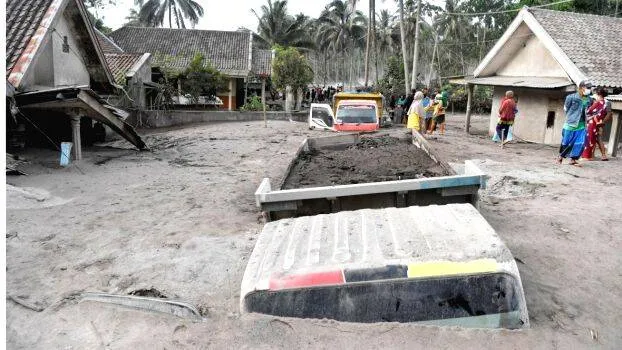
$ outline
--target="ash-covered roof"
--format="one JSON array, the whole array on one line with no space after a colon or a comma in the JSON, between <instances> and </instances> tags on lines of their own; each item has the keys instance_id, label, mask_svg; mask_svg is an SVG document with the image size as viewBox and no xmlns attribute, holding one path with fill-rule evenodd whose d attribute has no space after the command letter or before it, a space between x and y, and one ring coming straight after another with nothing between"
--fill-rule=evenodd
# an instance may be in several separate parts
<instances>
[{"instance_id":1,"label":"ash-covered roof","mask_svg":"<svg viewBox=\"0 0 622 350\"><path fill-rule=\"evenodd\" d=\"M539 23L576 66L586 75L588 80L595 85L611 87L622 87L622 18L540 9L528 9Z\"/></svg>"},{"instance_id":2,"label":"ash-covered roof","mask_svg":"<svg viewBox=\"0 0 622 350\"><path fill-rule=\"evenodd\" d=\"M153 66L166 62L169 67L180 69L185 69L196 53L200 53L209 61L211 65L225 75L242 77L249 74L251 67L250 57L251 39L249 32L243 31L215 31L187 29L150 28L142 27L122 27L108 36L127 53L151 53L154 61Z\"/></svg>"},{"instance_id":3,"label":"ash-covered roof","mask_svg":"<svg viewBox=\"0 0 622 350\"><path fill-rule=\"evenodd\" d=\"M122 53L124 52L120 47L104 34L100 31L95 28L93 28L100 46L105 54L117 54Z\"/></svg>"},{"instance_id":4,"label":"ash-covered roof","mask_svg":"<svg viewBox=\"0 0 622 350\"><path fill-rule=\"evenodd\" d=\"M256 49L258 50L253 50L252 65L252 72L256 75L264 76L268 76L271 74L272 60L272 50Z\"/></svg>"},{"instance_id":5,"label":"ash-covered roof","mask_svg":"<svg viewBox=\"0 0 622 350\"><path fill-rule=\"evenodd\" d=\"M125 85L126 81L126 75L142 58L143 54L132 54L122 53L120 54L110 53L105 54L106 60L111 71L117 84Z\"/></svg>"},{"instance_id":6,"label":"ash-covered roof","mask_svg":"<svg viewBox=\"0 0 622 350\"><path fill-rule=\"evenodd\" d=\"M7 0L6 5L6 76L8 77L16 62L37 29L50 6L53 0Z\"/></svg>"}]
</instances>

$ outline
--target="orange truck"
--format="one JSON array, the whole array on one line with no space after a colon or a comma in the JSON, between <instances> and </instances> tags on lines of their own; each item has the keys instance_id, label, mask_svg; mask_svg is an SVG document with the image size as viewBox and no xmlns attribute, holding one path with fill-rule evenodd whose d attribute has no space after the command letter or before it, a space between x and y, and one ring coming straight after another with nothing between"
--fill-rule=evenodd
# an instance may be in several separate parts
<instances>
[{"instance_id":1,"label":"orange truck","mask_svg":"<svg viewBox=\"0 0 622 350\"><path fill-rule=\"evenodd\" d=\"M309 129L315 129L341 131L356 131L365 132L376 131L382 126L383 120L383 96L379 93L360 93L338 92L333 99L333 106L326 104L311 104L309 119Z\"/></svg>"}]
</instances>

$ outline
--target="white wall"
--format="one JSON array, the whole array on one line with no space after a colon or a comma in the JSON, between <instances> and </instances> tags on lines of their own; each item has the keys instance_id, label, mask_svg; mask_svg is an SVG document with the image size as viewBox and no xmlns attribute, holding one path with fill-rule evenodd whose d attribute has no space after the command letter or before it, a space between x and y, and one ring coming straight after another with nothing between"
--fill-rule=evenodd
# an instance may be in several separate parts
<instances>
[{"instance_id":1,"label":"white wall","mask_svg":"<svg viewBox=\"0 0 622 350\"><path fill-rule=\"evenodd\" d=\"M504 76L529 76L552 77L567 77L566 73L549 52L543 45L539 39L534 36L528 39L523 47L520 48L506 64L497 71L497 75Z\"/></svg>"},{"instance_id":2,"label":"white wall","mask_svg":"<svg viewBox=\"0 0 622 350\"><path fill-rule=\"evenodd\" d=\"M55 30L48 33L49 37L42 43L37 56L33 61L22 81L21 86L22 90L32 90L46 88L69 86L90 85L90 77L87 69L81 58L78 55L80 52L75 36L70 32L68 22L63 14L59 19L55 26ZM70 49L68 53L63 52L63 36L67 36Z\"/></svg>"},{"instance_id":3,"label":"white wall","mask_svg":"<svg viewBox=\"0 0 622 350\"><path fill-rule=\"evenodd\" d=\"M517 106L519 111L513 129L513 134L517 137L524 140L533 142L551 144L559 144L561 137L561 131L565 118L563 111L563 102L565 97L568 93L556 90L532 89L511 88L503 87L495 87L493 93L493 101L489 129L490 135L494 134L498 118L498 111L501 100L504 96L506 90L513 90L518 101ZM547 129L547 116L550 111L555 112L555 118L553 127Z\"/></svg>"},{"instance_id":4,"label":"white wall","mask_svg":"<svg viewBox=\"0 0 622 350\"><path fill-rule=\"evenodd\" d=\"M55 27L57 34L52 33L54 43L53 48L54 70L54 82L56 87L64 86L83 85L90 85L90 80L89 73L81 58L77 40L70 31L68 22L63 14ZM67 36L70 49L68 53L62 51L63 47L63 36Z\"/></svg>"}]
</instances>

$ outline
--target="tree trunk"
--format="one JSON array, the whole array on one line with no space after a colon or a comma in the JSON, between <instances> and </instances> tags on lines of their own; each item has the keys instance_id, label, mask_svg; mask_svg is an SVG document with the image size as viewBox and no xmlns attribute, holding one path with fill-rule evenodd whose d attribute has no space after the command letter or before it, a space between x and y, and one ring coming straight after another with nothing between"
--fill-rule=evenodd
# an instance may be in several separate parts
<instances>
[{"instance_id":1,"label":"tree trunk","mask_svg":"<svg viewBox=\"0 0 622 350\"><path fill-rule=\"evenodd\" d=\"M437 55L438 65L438 79L439 89L442 89L441 64L440 53L440 49L437 48L439 51Z\"/></svg>"},{"instance_id":2,"label":"tree trunk","mask_svg":"<svg viewBox=\"0 0 622 350\"><path fill-rule=\"evenodd\" d=\"M287 113L291 113L292 111L292 103L293 98L292 87L288 85L286 86L285 97L285 112Z\"/></svg>"},{"instance_id":3,"label":"tree trunk","mask_svg":"<svg viewBox=\"0 0 622 350\"><path fill-rule=\"evenodd\" d=\"M372 4L373 0L369 0L369 19L367 29L366 47L365 56L365 65L364 70L365 70L364 74L365 86L366 88L368 86L369 76L369 66L370 52L371 36L372 26L371 21L372 23Z\"/></svg>"},{"instance_id":4,"label":"tree trunk","mask_svg":"<svg viewBox=\"0 0 622 350\"><path fill-rule=\"evenodd\" d=\"M430 67L429 73L427 81L427 87L430 87L431 82L431 78L434 70L434 64L436 57L438 42L438 35L435 34L435 38L434 42L433 53L431 62Z\"/></svg>"},{"instance_id":5,"label":"tree trunk","mask_svg":"<svg viewBox=\"0 0 622 350\"><path fill-rule=\"evenodd\" d=\"M419 48L419 26L420 16L421 0L418 0L417 4L416 17L415 40L413 58L413 67L412 72L411 87L416 90L416 84L418 64Z\"/></svg>"},{"instance_id":6,"label":"tree trunk","mask_svg":"<svg viewBox=\"0 0 622 350\"><path fill-rule=\"evenodd\" d=\"M169 26L172 30L172 4L170 0L168 3L169 6L168 7Z\"/></svg>"},{"instance_id":7,"label":"tree trunk","mask_svg":"<svg viewBox=\"0 0 622 350\"><path fill-rule=\"evenodd\" d=\"M400 34L401 40L402 52L404 67L405 92L408 93L410 89L409 90L408 75L409 77L408 68L408 64L406 46L405 36L404 21L404 9L403 0L399 0L400 27Z\"/></svg>"},{"instance_id":8,"label":"tree trunk","mask_svg":"<svg viewBox=\"0 0 622 350\"><path fill-rule=\"evenodd\" d=\"M302 108L303 93L303 89L300 87L299 87L296 92L297 92L295 109L296 111L300 111Z\"/></svg>"},{"instance_id":9,"label":"tree trunk","mask_svg":"<svg viewBox=\"0 0 622 350\"><path fill-rule=\"evenodd\" d=\"M378 56L378 52L376 36L376 28L375 7L375 0L371 1L372 7L373 5L372 14L372 43L374 55L375 71L375 81L374 85L377 85L379 78Z\"/></svg>"}]
</instances>

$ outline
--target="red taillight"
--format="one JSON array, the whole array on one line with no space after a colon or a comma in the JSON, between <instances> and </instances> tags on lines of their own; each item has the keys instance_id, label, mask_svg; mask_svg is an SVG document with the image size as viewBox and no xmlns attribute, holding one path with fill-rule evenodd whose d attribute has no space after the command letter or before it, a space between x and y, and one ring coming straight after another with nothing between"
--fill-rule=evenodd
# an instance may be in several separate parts
<instances>
[{"instance_id":1,"label":"red taillight","mask_svg":"<svg viewBox=\"0 0 622 350\"><path fill-rule=\"evenodd\" d=\"M297 288L344 284L345 282L342 270L333 271L317 272L279 277L271 277L268 289L273 290L290 289Z\"/></svg>"}]
</instances>

